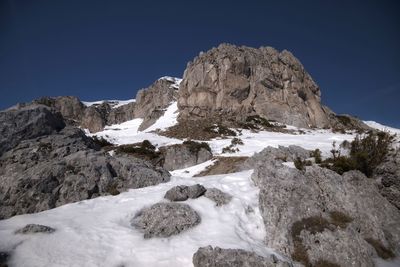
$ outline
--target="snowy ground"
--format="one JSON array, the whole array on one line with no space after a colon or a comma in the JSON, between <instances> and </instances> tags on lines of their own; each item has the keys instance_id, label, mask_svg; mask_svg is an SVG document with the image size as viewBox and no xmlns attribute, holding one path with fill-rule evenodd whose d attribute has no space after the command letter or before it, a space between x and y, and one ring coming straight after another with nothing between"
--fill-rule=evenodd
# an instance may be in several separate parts
<instances>
[{"instance_id":1,"label":"snowy ground","mask_svg":"<svg viewBox=\"0 0 400 267\"><path fill-rule=\"evenodd\" d=\"M213 159L204 163L186 169L173 171L170 182L140 189L133 189L116 196L108 196L66 205L40 213L17 216L0 222L0 251L14 250L11 266L192 266L192 255L201 246L212 245L228 248L240 248L256 252L261 255L267 255L273 252L264 246L263 240L269 235L265 231L258 206L258 190L251 182L251 170L237 173L191 178L213 163ZM142 233L131 226L130 221L141 208L162 201L166 191L175 185L190 184L200 183L207 187L215 187L233 195L233 200L226 206L216 207L212 201L203 197L186 201L201 215L202 222L197 226L171 238L156 238L145 240ZM245 130L238 136L245 144L237 147L241 150L234 154L221 154L222 148L230 144L231 139L217 139L208 141L215 155L230 156L250 156L268 146L289 145L299 145L308 149L320 148L324 155L328 155L334 140L339 144L344 140L352 140L356 134L340 134L325 130L304 130L305 134L286 134L270 132L255 133ZM146 139L159 146L184 142L180 140L165 137L149 132L158 129L163 129L176 124L177 112L177 103L172 103L161 118L150 128L142 132L138 131L142 119L137 119L117 125L107 126L105 130L95 134L105 138L116 144L126 144L140 142ZM58 229L52 234L19 235L13 232L29 223L43 224ZM400 261L389 263L379 260L379 266L400 266ZM367 122L372 127L384 127L377 124ZM387 129L399 133L400 129Z\"/></svg>"},{"instance_id":2,"label":"snowy ground","mask_svg":"<svg viewBox=\"0 0 400 267\"><path fill-rule=\"evenodd\" d=\"M130 190L117 196L108 196L66 205L61 207L36 214L18 216L0 222L0 251L16 248L11 265L17 266L191 266L192 256L199 247L209 245L214 245L226 248L241 248L254 251L262 255L267 255L272 252L263 245L265 232L261 216L258 207L258 190L249 180L252 170L233 174L202 177L193 179L189 177L184 178L173 176L170 182L146 188ZM190 185L200 183L207 187L215 187L233 195L233 200L226 206L218 207L210 200L204 197L186 201L193 208L198 212L202 219L201 224L176 236L168 238L155 238L148 240L143 239L143 234L130 226L130 221L141 208L162 201L165 192L173 186L184 184ZM58 229L54 234L17 235L13 232L29 223L35 223L47 225Z\"/></svg>"}]
</instances>

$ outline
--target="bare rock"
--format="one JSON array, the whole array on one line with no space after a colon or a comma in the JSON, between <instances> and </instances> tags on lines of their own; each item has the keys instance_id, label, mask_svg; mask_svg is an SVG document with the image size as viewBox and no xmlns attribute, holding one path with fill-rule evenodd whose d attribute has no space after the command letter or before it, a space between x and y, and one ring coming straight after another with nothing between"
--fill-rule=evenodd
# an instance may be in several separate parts
<instances>
[{"instance_id":1,"label":"bare rock","mask_svg":"<svg viewBox=\"0 0 400 267\"><path fill-rule=\"evenodd\" d=\"M400 210L400 148L389 153L382 164L379 165L375 171L373 176L377 181L380 193L391 203Z\"/></svg>"},{"instance_id":2,"label":"bare rock","mask_svg":"<svg viewBox=\"0 0 400 267\"><path fill-rule=\"evenodd\" d=\"M163 167L169 171L179 169L185 168L199 164L211 159L212 155L211 150L207 143L200 143L193 141L186 141L182 144L177 144L169 146L161 147L160 150L164 158L164 162Z\"/></svg>"},{"instance_id":3,"label":"bare rock","mask_svg":"<svg viewBox=\"0 0 400 267\"><path fill-rule=\"evenodd\" d=\"M46 135L59 131L66 126L62 117L59 113L56 113L48 107L41 105L33 105L26 107L17 107L0 112L0 156L6 151L18 145L21 141Z\"/></svg>"},{"instance_id":4,"label":"bare rock","mask_svg":"<svg viewBox=\"0 0 400 267\"><path fill-rule=\"evenodd\" d=\"M165 198L171 201L184 201L188 199L189 198L194 199L199 197L203 195L206 191L206 190L203 186L199 184L194 184L196 185L188 186L184 185L176 186L167 191L164 197Z\"/></svg>"},{"instance_id":5,"label":"bare rock","mask_svg":"<svg viewBox=\"0 0 400 267\"><path fill-rule=\"evenodd\" d=\"M29 224L24 227L23 228L16 231L16 234L27 234L44 233L48 233L46 234L52 233L56 231L54 228L48 226L36 224Z\"/></svg>"},{"instance_id":6,"label":"bare rock","mask_svg":"<svg viewBox=\"0 0 400 267\"><path fill-rule=\"evenodd\" d=\"M160 117L164 114L164 109L168 107L172 103L170 102L176 101L177 95L177 87L181 81L179 79L170 77L166 77L164 78L160 78L149 87L145 89L139 90L136 96L135 117L145 119L139 129L140 130L144 130L150 126Z\"/></svg>"},{"instance_id":7,"label":"bare rock","mask_svg":"<svg viewBox=\"0 0 400 267\"><path fill-rule=\"evenodd\" d=\"M228 267L226 266L235 267L289 267L292 265L290 263L277 260L275 257L268 258L260 256L253 252L246 251L241 249L224 249L217 247L208 246L199 248L193 256L193 263L194 267Z\"/></svg>"},{"instance_id":8,"label":"bare rock","mask_svg":"<svg viewBox=\"0 0 400 267\"><path fill-rule=\"evenodd\" d=\"M188 193L188 186L183 185L181 186L176 186L172 188L167 191L164 197L165 198L171 201L184 201L188 199L189 198Z\"/></svg>"},{"instance_id":9,"label":"bare rock","mask_svg":"<svg viewBox=\"0 0 400 267\"><path fill-rule=\"evenodd\" d=\"M185 70L183 80L180 86L178 104L180 111L180 119L191 119L195 117L201 118L217 116L234 117L240 119L253 114L257 114L268 119L291 125L302 127L320 127L331 126L330 114L334 114L328 109L321 105L321 93L319 88L298 60L289 52L285 50L280 52L270 47L262 47L258 49L243 46L239 47L227 44L223 44L200 55L190 62Z\"/></svg>"},{"instance_id":10,"label":"bare rock","mask_svg":"<svg viewBox=\"0 0 400 267\"><path fill-rule=\"evenodd\" d=\"M205 192L204 196L208 198L216 203L216 206L220 206L228 204L231 201L232 197L231 195L220 190L216 188L207 188L206 192Z\"/></svg>"},{"instance_id":11,"label":"bare rock","mask_svg":"<svg viewBox=\"0 0 400 267\"><path fill-rule=\"evenodd\" d=\"M400 246L400 212L383 197L379 193L373 182L358 171L351 171L340 175L328 169L321 168L317 166L308 166L302 171L284 166L281 161L273 159L277 154L257 154L259 164L254 164L255 168L252 178L256 185L260 187L259 204L268 236L266 240L266 245L289 257L306 265L326 262L343 266L374 266L373 257L377 257L382 248L387 250L394 254L399 252ZM277 152L277 150L268 147L268 151Z\"/></svg>"},{"instance_id":12,"label":"bare rock","mask_svg":"<svg viewBox=\"0 0 400 267\"><path fill-rule=\"evenodd\" d=\"M189 186L188 189L188 197L192 199L198 198L198 197L202 196L206 192L206 188L203 186L199 184L194 184L196 185Z\"/></svg>"},{"instance_id":13,"label":"bare rock","mask_svg":"<svg viewBox=\"0 0 400 267\"><path fill-rule=\"evenodd\" d=\"M163 237L167 237L178 234L201 223L201 219L197 212L188 205L179 203L157 203L149 207L142 210L132 219L132 226L136 227L144 232L144 238Z\"/></svg>"},{"instance_id":14,"label":"bare rock","mask_svg":"<svg viewBox=\"0 0 400 267\"><path fill-rule=\"evenodd\" d=\"M64 204L93 198L98 196L110 194L114 195L131 188L139 188L169 181L170 175L165 169L157 167L146 161L122 155L111 156L101 151L97 151L98 147L79 128L67 127L58 133L23 141L13 149L3 154L0 158L0 218L7 218L18 214L33 213L57 207Z\"/></svg>"}]
</instances>

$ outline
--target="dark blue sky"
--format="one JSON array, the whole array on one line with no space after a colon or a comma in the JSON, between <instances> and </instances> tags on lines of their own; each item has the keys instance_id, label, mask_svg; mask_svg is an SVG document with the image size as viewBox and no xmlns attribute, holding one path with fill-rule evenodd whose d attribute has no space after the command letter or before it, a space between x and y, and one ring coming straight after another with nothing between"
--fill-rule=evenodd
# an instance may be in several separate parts
<instances>
[{"instance_id":1,"label":"dark blue sky","mask_svg":"<svg viewBox=\"0 0 400 267\"><path fill-rule=\"evenodd\" d=\"M167 75L181 77L188 61L199 53L224 42L257 47L267 45L280 49L288 49L299 59L321 88L323 102L338 113L346 113L400 127L400 1L377 0L373 1L232 1L182 1L56 0L0 0L0 109L42 96L75 95L84 100L113 99L126 99L134 97L138 89L145 87L161 76Z\"/></svg>"}]
</instances>

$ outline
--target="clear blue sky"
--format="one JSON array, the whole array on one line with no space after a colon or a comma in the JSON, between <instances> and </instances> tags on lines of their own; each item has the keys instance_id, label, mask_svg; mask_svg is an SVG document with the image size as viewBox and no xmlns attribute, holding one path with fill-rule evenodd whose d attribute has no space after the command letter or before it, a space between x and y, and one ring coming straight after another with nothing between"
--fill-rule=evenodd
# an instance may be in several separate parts
<instances>
[{"instance_id":1,"label":"clear blue sky","mask_svg":"<svg viewBox=\"0 0 400 267\"><path fill-rule=\"evenodd\" d=\"M253 1L175 1L63 0L0 0L0 109L43 96L74 95L83 100L112 99L126 99L134 97L138 89L148 86L158 77L166 75L181 77L188 61L199 53L223 42L256 47L268 45L280 50L287 49L297 56L321 88L323 103L338 113L346 113L400 127L400 1L377 0L373 1Z\"/></svg>"}]
</instances>

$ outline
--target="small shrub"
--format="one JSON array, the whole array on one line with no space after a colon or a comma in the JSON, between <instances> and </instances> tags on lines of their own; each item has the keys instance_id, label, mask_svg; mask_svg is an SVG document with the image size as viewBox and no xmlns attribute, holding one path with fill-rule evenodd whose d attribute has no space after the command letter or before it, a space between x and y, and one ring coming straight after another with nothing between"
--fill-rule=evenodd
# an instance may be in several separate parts
<instances>
[{"instance_id":1,"label":"small shrub","mask_svg":"<svg viewBox=\"0 0 400 267\"><path fill-rule=\"evenodd\" d=\"M112 195L115 196L115 195L119 195L120 193L120 192L117 188L117 183L111 183L108 187L108 188L107 192Z\"/></svg>"},{"instance_id":2,"label":"small shrub","mask_svg":"<svg viewBox=\"0 0 400 267\"><path fill-rule=\"evenodd\" d=\"M348 116L340 115L336 115L336 117L342 125L347 126L351 126L352 122L350 118Z\"/></svg>"},{"instance_id":3,"label":"small shrub","mask_svg":"<svg viewBox=\"0 0 400 267\"><path fill-rule=\"evenodd\" d=\"M153 145L152 144L149 140L144 140L141 145L141 147L152 150L155 150L155 146Z\"/></svg>"},{"instance_id":4,"label":"small shrub","mask_svg":"<svg viewBox=\"0 0 400 267\"><path fill-rule=\"evenodd\" d=\"M93 142L101 147L105 147L112 146L114 145L105 139L106 138L94 136L92 138Z\"/></svg>"},{"instance_id":5,"label":"small shrub","mask_svg":"<svg viewBox=\"0 0 400 267\"><path fill-rule=\"evenodd\" d=\"M239 151L239 150L238 148L234 148L231 144L230 146L225 147L222 149L222 153L235 153Z\"/></svg>"},{"instance_id":6,"label":"small shrub","mask_svg":"<svg viewBox=\"0 0 400 267\"><path fill-rule=\"evenodd\" d=\"M311 166L312 164L312 162L308 160L302 160L301 158L297 157L294 162L295 167L300 170L304 170L305 166Z\"/></svg>"},{"instance_id":7,"label":"small shrub","mask_svg":"<svg viewBox=\"0 0 400 267\"><path fill-rule=\"evenodd\" d=\"M371 132L363 136L357 135L351 143L343 142L339 147L350 150L349 156L341 156L340 149L335 148L337 143L333 142L331 153L332 153L332 158L327 159L319 166L329 168L340 174L352 170L358 170L365 174L367 177L371 177L374 171L383 161L391 148L391 144L395 137L386 132Z\"/></svg>"},{"instance_id":8,"label":"small shrub","mask_svg":"<svg viewBox=\"0 0 400 267\"><path fill-rule=\"evenodd\" d=\"M211 151L211 149L208 143L204 142L197 142L189 140L188 141L184 141L183 144L184 145L188 146L191 152L196 153L198 153L202 148L208 150L210 153Z\"/></svg>"},{"instance_id":9,"label":"small shrub","mask_svg":"<svg viewBox=\"0 0 400 267\"><path fill-rule=\"evenodd\" d=\"M219 135L220 136L235 136L237 135L236 132L221 124L217 124L204 128L204 131L209 132L215 133Z\"/></svg>"},{"instance_id":10,"label":"small shrub","mask_svg":"<svg viewBox=\"0 0 400 267\"><path fill-rule=\"evenodd\" d=\"M314 157L315 161L315 163L319 164L322 163L322 159L321 152L319 149L315 149L315 150L311 152L311 157Z\"/></svg>"},{"instance_id":11,"label":"small shrub","mask_svg":"<svg viewBox=\"0 0 400 267\"><path fill-rule=\"evenodd\" d=\"M294 223L291 228L291 234L294 245L294 250L291 255L294 260L303 263L306 267L311 265L306 248L302 242L300 235L303 230L308 230L312 234L314 234L322 232L326 229L331 229L330 223L325 218L316 216L304 218Z\"/></svg>"},{"instance_id":12,"label":"small shrub","mask_svg":"<svg viewBox=\"0 0 400 267\"><path fill-rule=\"evenodd\" d=\"M388 248L387 248L378 240L372 238L368 238L366 239L365 239L375 250L380 258L385 259L390 259L395 257L395 255L393 251Z\"/></svg>"},{"instance_id":13,"label":"small shrub","mask_svg":"<svg viewBox=\"0 0 400 267\"><path fill-rule=\"evenodd\" d=\"M244 145L243 141L239 138L236 138L236 137L232 139L231 142L232 145Z\"/></svg>"},{"instance_id":14,"label":"small shrub","mask_svg":"<svg viewBox=\"0 0 400 267\"><path fill-rule=\"evenodd\" d=\"M158 158L160 155L160 153L155 151L155 146L152 145L148 140L144 140L142 143L129 145L122 145L117 147L116 152L119 153L123 153L132 155L138 157L143 157L147 159L152 160Z\"/></svg>"},{"instance_id":15,"label":"small shrub","mask_svg":"<svg viewBox=\"0 0 400 267\"><path fill-rule=\"evenodd\" d=\"M341 228L346 228L348 224L352 222L353 220L354 219L350 217L344 213L339 211L332 211L329 213L331 220L332 224Z\"/></svg>"}]
</instances>

